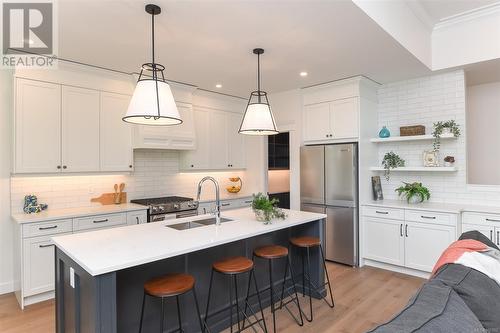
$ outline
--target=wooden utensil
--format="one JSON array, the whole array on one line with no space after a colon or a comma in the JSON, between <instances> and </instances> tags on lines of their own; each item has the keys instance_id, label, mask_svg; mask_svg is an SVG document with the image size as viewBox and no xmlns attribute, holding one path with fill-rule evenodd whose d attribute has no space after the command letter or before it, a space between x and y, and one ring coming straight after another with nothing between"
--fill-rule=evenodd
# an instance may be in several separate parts
<instances>
[{"instance_id":1,"label":"wooden utensil","mask_svg":"<svg viewBox=\"0 0 500 333\"><path fill-rule=\"evenodd\" d=\"M95 198L91 198L90 202L98 202L102 204L103 205L111 205L115 204L115 199L117 195L117 194L113 192L108 192L110 193L104 193L100 195L101 196ZM119 202L127 202L127 192L123 192L119 195L121 195Z\"/></svg>"},{"instance_id":2,"label":"wooden utensil","mask_svg":"<svg viewBox=\"0 0 500 333\"><path fill-rule=\"evenodd\" d=\"M114 202L115 204L119 204L120 202L120 197L118 193L118 184L114 184L115 197Z\"/></svg>"}]
</instances>

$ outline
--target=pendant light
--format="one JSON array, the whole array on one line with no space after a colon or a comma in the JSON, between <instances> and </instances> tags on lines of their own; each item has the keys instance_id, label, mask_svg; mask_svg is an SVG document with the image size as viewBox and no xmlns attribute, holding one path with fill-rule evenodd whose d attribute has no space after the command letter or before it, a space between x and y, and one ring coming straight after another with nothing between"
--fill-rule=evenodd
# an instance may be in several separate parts
<instances>
[{"instance_id":1,"label":"pendant light","mask_svg":"<svg viewBox=\"0 0 500 333\"><path fill-rule=\"evenodd\" d=\"M145 6L145 11L152 16L152 62L143 64L140 73L136 86L126 114L122 119L126 122L145 125L175 125L183 123L182 121L169 85L166 81L163 73L166 67L155 62L155 35L154 37L155 27L154 21L155 15L161 14L161 8L153 4L149 4Z\"/></svg>"},{"instance_id":2,"label":"pendant light","mask_svg":"<svg viewBox=\"0 0 500 333\"><path fill-rule=\"evenodd\" d=\"M260 55L264 53L264 49L260 48L254 48L253 53L257 55L257 61L258 77L257 79L258 87L257 91L251 92L243 119L239 131L240 134L255 135L274 135L279 133L276 127L276 124L271 110L266 91L261 91L260 80Z\"/></svg>"}]
</instances>

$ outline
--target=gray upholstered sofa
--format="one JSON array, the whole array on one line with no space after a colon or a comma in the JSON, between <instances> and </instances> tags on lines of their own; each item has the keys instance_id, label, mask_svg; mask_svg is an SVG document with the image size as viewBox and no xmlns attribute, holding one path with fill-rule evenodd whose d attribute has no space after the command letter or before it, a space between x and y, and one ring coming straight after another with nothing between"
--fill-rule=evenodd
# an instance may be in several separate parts
<instances>
[{"instance_id":1,"label":"gray upholstered sofa","mask_svg":"<svg viewBox=\"0 0 500 333\"><path fill-rule=\"evenodd\" d=\"M425 333L478 333L482 332L495 333L500 333L500 285L481 272L458 264L446 264L431 279L427 281L401 312L388 322L377 327L369 332L378 333L408 333L412 332ZM494 248L499 249L496 245L476 230L462 234L461 239L476 239Z\"/></svg>"}]
</instances>

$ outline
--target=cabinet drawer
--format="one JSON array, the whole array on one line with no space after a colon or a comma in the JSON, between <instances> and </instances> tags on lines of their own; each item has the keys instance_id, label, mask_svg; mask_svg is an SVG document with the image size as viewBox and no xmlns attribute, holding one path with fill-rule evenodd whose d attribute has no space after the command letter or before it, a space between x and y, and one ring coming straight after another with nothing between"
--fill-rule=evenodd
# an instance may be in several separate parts
<instances>
[{"instance_id":1,"label":"cabinet drawer","mask_svg":"<svg viewBox=\"0 0 500 333\"><path fill-rule=\"evenodd\" d=\"M455 214L441 213L428 211L414 210L405 210L405 220L407 221L428 223L437 224L441 224L455 226L457 221L457 215Z\"/></svg>"},{"instance_id":2,"label":"cabinet drawer","mask_svg":"<svg viewBox=\"0 0 500 333\"><path fill-rule=\"evenodd\" d=\"M393 219L398 219L403 220L404 218L404 210L402 209L390 208L382 207L364 206L363 209L363 215L366 216L382 218Z\"/></svg>"},{"instance_id":3,"label":"cabinet drawer","mask_svg":"<svg viewBox=\"0 0 500 333\"><path fill-rule=\"evenodd\" d=\"M500 215L494 214L478 213L468 212L464 212L462 215L462 223L476 224L500 227Z\"/></svg>"},{"instance_id":4,"label":"cabinet drawer","mask_svg":"<svg viewBox=\"0 0 500 333\"><path fill-rule=\"evenodd\" d=\"M67 232L72 232L72 221L70 218L65 220L59 220L43 222L35 223L24 224L22 228L23 230L23 238L25 238L41 236L57 234Z\"/></svg>"},{"instance_id":5,"label":"cabinet drawer","mask_svg":"<svg viewBox=\"0 0 500 333\"><path fill-rule=\"evenodd\" d=\"M104 228L114 226L123 225L127 224L126 213L118 213L120 214L99 215L82 218L75 218L73 221L73 227L74 231L87 230L91 229Z\"/></svg>"},{"instance_id":6,"label":"cabinet drawer","mask_svg":"<svg viewBox=\"0 0 500 333\"><path fill-rule=\"evenodd\" d=\"M136 212L128 212L127 215L127 224L130 225L140 224L147 223L147 215L146 211L138 211Z\"/></svg>"}]
</instances>

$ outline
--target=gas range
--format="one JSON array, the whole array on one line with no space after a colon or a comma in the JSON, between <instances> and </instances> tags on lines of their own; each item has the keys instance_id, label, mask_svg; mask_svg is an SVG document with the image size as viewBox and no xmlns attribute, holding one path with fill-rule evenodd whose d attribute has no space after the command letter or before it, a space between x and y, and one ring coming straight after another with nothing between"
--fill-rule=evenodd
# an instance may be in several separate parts
<instances>
[{"instance_id":1,"label":"gas range","mask_svg":"<svg viewBox=\"0 0 500 333\"><path fill-rule=\"evenodd\" d=\"M133 203L148 206L148 222L155 222L170 219L197 215L198 203L191 198L175 196L167 196L169 197L150 198L130 200Z\"/></svg>"}]
</instances>

